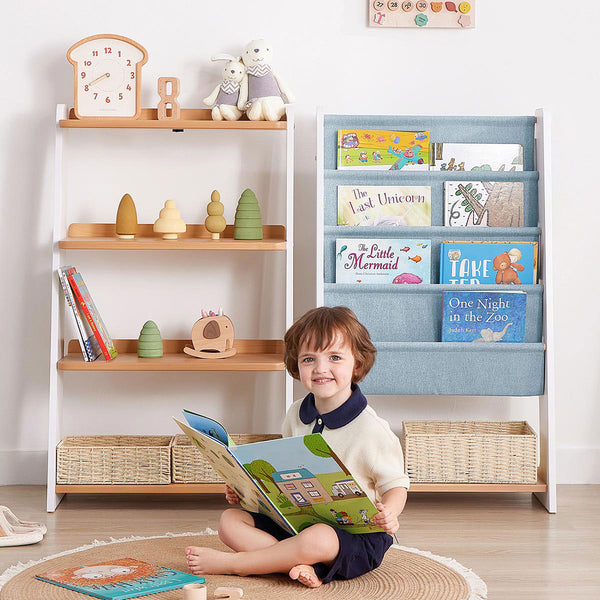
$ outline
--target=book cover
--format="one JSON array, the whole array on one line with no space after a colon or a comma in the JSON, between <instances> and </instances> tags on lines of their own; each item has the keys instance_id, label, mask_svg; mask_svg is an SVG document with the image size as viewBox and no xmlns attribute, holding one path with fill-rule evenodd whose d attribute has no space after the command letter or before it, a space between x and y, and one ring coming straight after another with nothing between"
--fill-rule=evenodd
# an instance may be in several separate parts
<instances>
[{"instance_id":1,"label":"book cover","mask_svg":"<svg viewBox=\"0 0 600 600\"><path fill-rule=\"evenodd\" d=\"M338 130L337 169L372 170L429 170L429 131L414 132L382 130Z\"/></svg>"},{"instance_id":2,"label":"book cover","mask_svg":"<svg viewBox=\"0 0 600 600\"><path fill-rule=\"evenodd\" d=\"M71 266L58 267L58 275L67 305L72 309L69 311L73 316L78 334L78 339L82 352L84 360L89 361L95 360L102 352L86 319L82 316L80 307L76 297L74 295L68 280L68 276L76 272L75 268Z\"/></svg>"},{"instance_id":3,"label":"book cover","mask_svg":"<svg viewBox=\"0 0 600 600\"><path fill-rule=\"evenodd\" d=\"M443 241L440 245L440 284L497 284L508 285L533 284L537 282L537 242L485 241Z\"/></svg>"},{"instance_id":4,"label":"book cover","mask_svg":"<svg viewBox=\"0 0 600 600\"><path fill-rule=\"evenodd\" d=\"M523 149L521 144L496 144L474 143L432 143L429 154L431 171L523 171Z\"/></svg>"},{"instance_id":5,"label":"book cover","mask_svg":"<svg viewBox=\"0 0 600 600\"><path fill-rule=\"evenodd\" d=\"M457 182L448 182L444 182L444 225L451 226L524 227L524 182L465 181Z\"/></svg>"},{"instance_id":6,"label":"book cover","mask_svg":"<svg viewBox=\"0 0 600 600\"><path fill-rule=\"evenodd\" d=\"M337 188L338 200L338 213L337 224L347 226L431 226L431 186L378 186L344 185Z\"/></svg>"},{"instance_id":7,"label":"book cover","mask_svg":"<svg viewBox=\"0 0 600 600\"><path fill-rule=\"evenodd\" d=\"M105 600L124 600L161 592L178 589L189 583L202 584L206 582L206 578L193 575L169 568L150 564L133 558L121 558L107 562L78 566L35 575L36 579Z\"/></svg>"},{"instance_id":8,"label":"book cover","mask_svg":"<svg viewBox=\"0 0 600 600\"><path fill-rule=\"evenodd\" d=\"M489 291L443 291L442 342L506 342L519 343L524 341L525 335L526 301L526 292L514 291L497 292Z\"/></svg>"},{"instance_id":9,"label":"book cover","mask_svg":"<svg viewBox=\"0 0 600 600\"><path fill-rule=\"evenodd\" d=\"M336 240L336 283L385 284L411 284L430 283L431 259L431 241L420 239L367 239L341 238Z\"/></svg>"},{"instance_id":10,"label":"book cover","mask_svg":"<svg viewBox=\"0 0 600 600\"><path fill-rule=\"evenodd\" d=\"M215 438L174 419L229 486L239 497L243 508L266 515L286 531L296 533L316 523L323 523L355 533L383 532L371 520L378 511L356 480L329 446L320 433L294 437L283 438L230 447Z\"/></svg>"},{"instance_id":11,"label":"book cover","mask_svg":"<svg viewBox=\"0 0 600 600\"><path fill-rule=\"evenodd\" d=\"M103 322L80 273L76 272L68 276L69 283L93 332L106 360L111 360L117 356L117 351L111 338Z\"/></svg>"}]
</instances>

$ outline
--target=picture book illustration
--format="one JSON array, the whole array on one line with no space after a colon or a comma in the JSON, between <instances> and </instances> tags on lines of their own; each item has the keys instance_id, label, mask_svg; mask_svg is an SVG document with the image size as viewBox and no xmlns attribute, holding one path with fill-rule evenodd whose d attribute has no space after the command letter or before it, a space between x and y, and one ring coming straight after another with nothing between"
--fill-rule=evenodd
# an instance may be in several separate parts
<instances>
[{"instance_id":1,"label":"picture book illustration","mask_svg":"<svg viewBox=\"0 0 600 600\"><path fill-rule=\"evenodd\" d=\"M286 531L297 533L309 526L318 523L325 523L352 533L379 532L383 530L373 524L372 518L378 511L356 480L320 434L283 438L235 446L227 446L216 438L174 419L229 486L240 498L242 507L250 511L265 514Z\"/></svg>"},{"instance_id":2,"label":"picture book illustration","mask_svg":"<svg viewBox=\"0 0 600 600\"><path fill-rule=\"evenodd\" d=\"M411 284L430 283L431 261L431 241L422 239L404 239L392 238L388 239L338 238L336 242L336 283L385 284Z\"/></svg>"},{"instance_id":3,"label":"picture book illustration","mask_svg":"<svg viewBox=\"0 0 600 600\"><path fill-rule=\"evenodd\" d=\"M170 568L154 565L132 558L120 558L108 562L77 566L36 575L36 579L105 600L124 600L161 592L178 589L189 583L203 584L207 579Z\"/></svg>"},{"instance_id":4,"label":"picture book illustration","mask_svg":"<svg viewBox=\"0 0 600 600\"><path fill-rule=\"evenodd\" d=\"M338 198L338 213L337 224L347 226L431 226L431 186L358 186L344 185L337 188Z\"/></svg>"},{"instance_id":5,"label":"picture book illustration","mask_svg":"<svg viewBox=\"0 0 600 600\"><path fill-rule=\"evenodd\" d=\"M446 181L444 185L444 225L453 226L524 227L524 182L467 181L455 182Z\"/></svg>"},{"instance_id":6,"label":"picture book illustration","mask_svg":"<svg viewBox=\"0 0 600 600\"><path fill-rule=\"evenodd\" d=\"M537 280L537 242L483 241L445 241L440 244L440 284L495 284L508 285L535 284Z\"/></svg>"},{"instance_id":7,"label":"picture book illustration","mask_svg":"<svg viewBox=\"0 0 600 600\"><path fill-rule=\"evenodd\" d=\"M442 342L482 342L486 343L505 342L519 343L524 341L525 335L526 303L526 292L513 290L500 292L486 291L443 291Z\"/></svg>"},{"instance_id":8,"label":"picture book illustration","mask_svg":"<svg viewBox=\"0 0 600 600\"><path fill-rule=\"evenodd\" d=\"M523 147L519 144L454 143L431 143L429 156L430 160L430 169L437 171L523 171Z\"/></svg>"},{"instance_id":9,"label":"picture book illustration","mask_svg":"<svg viewBox=\"0 0 600 600\"><path fill-rule=\"evenodd\" d=\"M338 130L338 144L337 169L372 170L429 170L429 131L414 132L381 130Z\"/></svg>"}]
</instances>

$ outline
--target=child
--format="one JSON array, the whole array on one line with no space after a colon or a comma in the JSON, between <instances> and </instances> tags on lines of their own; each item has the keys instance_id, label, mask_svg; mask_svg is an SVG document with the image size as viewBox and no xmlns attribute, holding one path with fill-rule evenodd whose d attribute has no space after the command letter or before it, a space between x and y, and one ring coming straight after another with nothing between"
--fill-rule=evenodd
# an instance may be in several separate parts
<instances>
[{"instance_id":1,"label":"child","mask_svg":"<svg viewBox=\"0 0 600 600\"><path fill-rule=\"evenodd\" d=\"M199 547L186 547L188 566L193 574L235 574L239 575L285 573L309 587L317 587L334 579L350 579L377 568L392 543L391 535L399 528L398 517L405 505L409 480L404 471L401 445L386 421L377 416L356 384L366 376L374 363L376 351L365 328L350 309L343 307L321 307L308 311L285 334L285 364L290 374L301 381L309 393L303 400L296 401L287 412L283 426L283 436L288 437L320 432L352 474L379 511L373 518L373 524L383 528L385 532L355 534L321 523L309 526L296 535L287 533L266 516L234 508L226 510L220 518L219 537L234 553ZM231 504L239 504L239 498L230 488L226 488L226 499Z\"/></svg>"}]
</instances>

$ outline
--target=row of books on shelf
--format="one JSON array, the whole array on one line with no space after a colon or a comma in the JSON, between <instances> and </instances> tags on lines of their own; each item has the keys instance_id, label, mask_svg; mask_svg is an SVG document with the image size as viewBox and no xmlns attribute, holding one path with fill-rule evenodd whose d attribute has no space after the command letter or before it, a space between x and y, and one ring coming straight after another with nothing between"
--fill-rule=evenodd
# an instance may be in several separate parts
<instances>
[{"instance_id":1,"label":"row of books on shelf","mask_svg":"<svg viewBox=\"0 0 600 600\"><path fill-rule=\"evenodd\" d=\"M107 360L111 360L117 356L117 351L86 285L81 274L72 266L62 266L57 269L60 284L64 294L68 312L71 314L82 352L83 357L85 361L93 361L102 356Z\"/></svg>"}]
</instances>

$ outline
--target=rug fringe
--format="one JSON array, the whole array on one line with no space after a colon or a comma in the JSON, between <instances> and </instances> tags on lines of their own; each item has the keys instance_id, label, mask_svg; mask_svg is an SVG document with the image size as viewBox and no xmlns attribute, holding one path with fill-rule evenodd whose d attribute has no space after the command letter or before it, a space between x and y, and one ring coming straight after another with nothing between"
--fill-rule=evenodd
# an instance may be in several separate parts
<instances>
[{"instance_id":1,"label":"rug fringe","mask_svg":"<svg viewBox=\"0 0 600 600\"><path fill-rule=\"evenodd\" d=\"M427 557L437 561L452 569L461 575L468 583L470 590L469 598L464 600L487 600L487 586L483 580L470 569L453 559L436 555L430 552L394 544L392 547Z\"/></svg>"},{"instance_id":2,"label":"rug fringe","mask_svg":"<svg viewBox=\"0 0 600 600\"><path fill-rule=\"evenodd\" d=\"M193 532L177 533L167 532L166 534L154 536L131 536L119 538L110 537L108 541L94 539L91 543L85 545L48 556L38 560L32 560L26 563L19 562L15 565L11 566L0 575L0 589L13 577L32 566L42 563L49 560L92 548L111 544L150 539L193 536L204 535L217 535L218 531L208 528L201 532Z\"/></svg>"}]
</instances>

